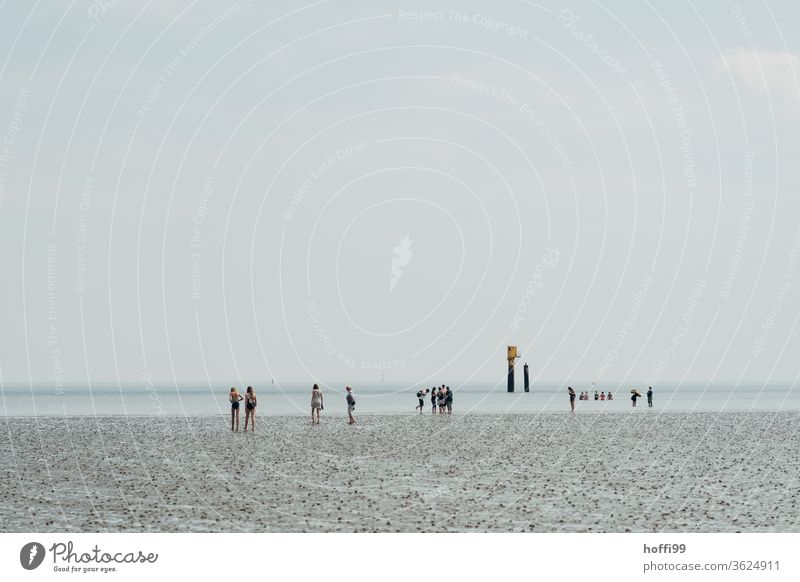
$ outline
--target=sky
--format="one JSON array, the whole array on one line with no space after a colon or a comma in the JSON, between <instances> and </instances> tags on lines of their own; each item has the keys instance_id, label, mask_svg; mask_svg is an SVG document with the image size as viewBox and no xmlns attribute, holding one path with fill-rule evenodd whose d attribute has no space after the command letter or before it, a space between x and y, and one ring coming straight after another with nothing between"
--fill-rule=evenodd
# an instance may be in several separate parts
<instances>
[{"instance_id":1,"label":"sky","mask_svg":"<svg viewBox=\"0 0 800 582\"><path fill-rule=\"evenodd\" d=\"M379 382L504 382L507 345L517 345L536 383L796 382L800 262L800 42L792 30L800 15L797 2L459 2L309 1L31 3L13 0L0 3L0 305L0 383L65 386L90 383L325 381L367 386Z\"/></svg>"}]
</instances>

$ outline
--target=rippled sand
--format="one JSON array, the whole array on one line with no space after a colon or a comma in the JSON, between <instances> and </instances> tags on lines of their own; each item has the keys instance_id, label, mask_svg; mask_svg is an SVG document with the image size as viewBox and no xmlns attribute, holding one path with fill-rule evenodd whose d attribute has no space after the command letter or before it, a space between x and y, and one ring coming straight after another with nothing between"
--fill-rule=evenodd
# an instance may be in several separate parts
<instances>
[{"instance_id":1,"label":"rippled sand","mask_svg":"<svg viewBox=\"0 0 800 582\"><path fill-rule=\"evenodd\" d=\"M578 414L433 416L366 416L350 427L343 416L324 415L321 426L311 426L305 417L259 417L256 434L231 432L225 418L6 418L0 440L0 528L4 531L436 531L638 531L800 531L797 503L800 414L794 413L659 413L640 409L631 414Z\"/></svg>"}]
</instances>

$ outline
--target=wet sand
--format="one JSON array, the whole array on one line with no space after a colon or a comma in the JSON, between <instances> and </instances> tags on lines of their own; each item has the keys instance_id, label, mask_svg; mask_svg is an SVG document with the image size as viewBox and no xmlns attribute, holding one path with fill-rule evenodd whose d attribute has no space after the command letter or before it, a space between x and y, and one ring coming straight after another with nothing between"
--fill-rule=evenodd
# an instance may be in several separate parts
<instances>
[{"instance_id":1,"label":"wet sand","mask_svg":"<svg viewBox=\"0 0 800 582\"><path fill-rule=\"evenodd\" d=\"M797 503L800 439L800 413L658 413L641 407L631 414L450 415L363 416L355 426L348 426L344 415L323 414L321 426L313 426L301 416L259 417L256 433L231 433L227 417L3 418L0 440L0 525L3 531L252 532L351 531L671 532L800 531Z\"/></svg>"}]
</instances>

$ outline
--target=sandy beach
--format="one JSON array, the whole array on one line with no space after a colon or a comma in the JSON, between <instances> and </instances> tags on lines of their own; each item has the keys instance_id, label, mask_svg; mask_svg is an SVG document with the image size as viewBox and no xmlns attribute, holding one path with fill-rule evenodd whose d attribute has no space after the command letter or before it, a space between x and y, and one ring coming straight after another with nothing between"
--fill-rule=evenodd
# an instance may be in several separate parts
<instances>
[{"instance_id":1,"label":"sandy beach","mask_svg":"<svg viewBox=\"0 0 800 582\"><path fill-rule=\"evenodd\" d=\"M305 531L498 532L715 532L798 531L797 489L800 414L787 412L661 413L639 409L634 414L566 413L446 416L417 415L363 416L355 426L348 426L344 415L323 414L321 426L312 426L304 416L258 417L257 433L232 433L226 417L140 417L4 418L0 449L0 528L5 531L301 532Z\"/></svg>"}]
</instances>

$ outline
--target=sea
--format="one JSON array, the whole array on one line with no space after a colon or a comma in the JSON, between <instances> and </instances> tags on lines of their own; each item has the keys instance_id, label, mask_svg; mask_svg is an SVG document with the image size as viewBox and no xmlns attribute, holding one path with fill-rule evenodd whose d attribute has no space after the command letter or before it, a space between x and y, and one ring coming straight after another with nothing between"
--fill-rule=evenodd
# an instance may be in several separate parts
<instances>
[{"instance_id":1,"label":"sea","mask_svg":"<svg viewBox=\"0 0 800 582\"><path fill-rule=\"evenodd\" d=\"M0 386L0 416L201 416L229 414L228 394L231 384L149 383L143 384L106 384L62 386L7 384ZM599 386L572 384L576 392L590 391L590 401L576 400L576 413L775 411L800 411L800 386L787 384L735 384L714 382L654 386L653 407L649 409L645 395L648 386L636 385ZM453 410L455 414L488 413L534 414L544 412L564 412L569 410L568 386L543 383L532 385L527 393L520 385L510 394L505 383L452 382L448 386L453 390ZM356 402L356 414L416 414L418 384L394 382L353 385ZM278 382L253 383L257 394L259 415L309 415L311 387L310 382ZM326 408L323 413L344 413L346 409L344 383L321 384ZM613 393L613 400L593 400L594 390ZM638 389L643 394L634 410L630 398L632 389ZM424 413L430 413L430 396L425 399Z\"/></svg>"}]
</instances>

